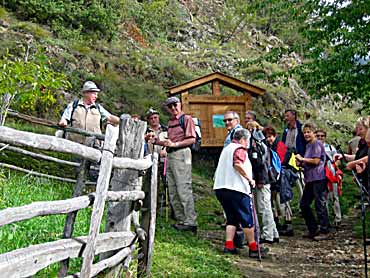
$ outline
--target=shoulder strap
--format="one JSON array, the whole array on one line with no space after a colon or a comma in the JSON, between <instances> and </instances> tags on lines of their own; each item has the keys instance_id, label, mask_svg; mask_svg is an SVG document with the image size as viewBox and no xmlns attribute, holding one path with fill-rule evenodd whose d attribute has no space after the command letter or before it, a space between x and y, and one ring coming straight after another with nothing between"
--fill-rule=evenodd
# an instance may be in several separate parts
<instances>
[{"instance_id":1,"label":"shoulder strap","mask_svg":"<svg viewBox=\"0 0 370 278\"><path fill-rule=\"evenodd\" d=\"M70 124L72 127L73 115L74 113L76 108L77 108L79 101L79 99L76 99L73 101L71 114L70 119Z\"/></svg>"},{"instance_id":2,"label":"shoulder strap","mask_svg":"<svg viewBox=\"0 0 370 278\"><path fill-rule=\"evenodd\" d=\"M182 115L181 115L179 119L179 123L181 127L184 131L185 133L185 121L184 123L185 119L185 114L184 114Z\"/></svg>"}]
</instances>

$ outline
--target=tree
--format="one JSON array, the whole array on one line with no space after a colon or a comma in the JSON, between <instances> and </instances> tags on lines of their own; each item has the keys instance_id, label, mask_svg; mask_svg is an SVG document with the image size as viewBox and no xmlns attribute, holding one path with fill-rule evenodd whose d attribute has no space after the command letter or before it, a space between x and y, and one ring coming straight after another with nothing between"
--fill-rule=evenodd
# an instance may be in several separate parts
<instances>
[{"instance_id":1,"label":"tree","mask_svg":"<svg viewBox=\"0 0 370 278\"><path fill-rule=\"evenodd\" d=\"M48 107L56 102L54 94L55 90L66 89L71 86L64 74L55 72L50 68L49 63L46 57L42 55L37 56L37 59L30 61L24 60L18 57L13 57L9 53L0 59L0 126L4 125L7 113L8 110L12 103L17 103L20 108L27 109L34 111L37 102L40 106Z\"/></svg>"},{"instance_id":2,"label":"tree","mask_svg":"<svg viewBox=\"0 0 370 278\"><path fill-rule=\"evenodd\" d=\"M321 96L327 94L338 94L345 98L350 102L357 99L361 99L365 107L370 108L370 60L370 1L347 1L341 0L329 1L314 0L306 2L299 16L301 23L305 23L301 31L307 39L305 47L300 47L303 51L304 56L307 60L297 70L301 77L303 82L310 93L317 96Z\"/></svg>"}]
</instances>

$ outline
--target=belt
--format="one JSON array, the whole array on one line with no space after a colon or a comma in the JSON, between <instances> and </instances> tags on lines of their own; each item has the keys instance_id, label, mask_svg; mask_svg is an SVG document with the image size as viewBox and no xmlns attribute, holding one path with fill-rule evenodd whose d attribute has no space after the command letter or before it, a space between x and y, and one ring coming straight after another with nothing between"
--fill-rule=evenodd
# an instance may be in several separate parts
<instances>
[{"instance_id":1,"label":"belt","mask_svg":"<svg viewBox=\"0 0 370 278\"><path fill-rule=\"evenodd\" d=\"M170 153L175 152L182 149L188 148L188 146L183 146L185 147L168 147L167 149L167 153Z\"/></svg>"}]
</instances>

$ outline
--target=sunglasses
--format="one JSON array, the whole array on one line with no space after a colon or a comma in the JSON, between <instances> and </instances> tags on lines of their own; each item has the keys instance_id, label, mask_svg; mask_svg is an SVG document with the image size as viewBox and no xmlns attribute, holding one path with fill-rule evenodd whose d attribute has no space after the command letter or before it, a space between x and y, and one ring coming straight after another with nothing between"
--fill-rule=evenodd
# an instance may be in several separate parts
<instances>
[{"instance_id":1,"label":"sunglasses","mask_svg":"<svg viewBox=\"0 0 370 278\"><path fill-rule=\"evenodd\" d=\"M317 134L316 137L321 137L319 138L324 137L322 138L327 137L325 135Z\"/></svg>"},{"instance_id":2,"label":"sunglasses","mask_svg":"<svg viewBox=\"0 0 370 278\"><path fill-rule=\"evenodd\" d=\"M227 119L223 119L223 121L224 123L229 122L230 122L235 118L229 118Z\"/></svg>"},{"instance_id":3,"label":"sunglasses","mask_svg":"<svg viewBox=\"0 0 370 278\"><path fill-rule=\"evenodd\" d=\"M177 105L177 103L173 103L166 106L171 109L172 107L176 107Z\"/></svg>"}]
</instances>

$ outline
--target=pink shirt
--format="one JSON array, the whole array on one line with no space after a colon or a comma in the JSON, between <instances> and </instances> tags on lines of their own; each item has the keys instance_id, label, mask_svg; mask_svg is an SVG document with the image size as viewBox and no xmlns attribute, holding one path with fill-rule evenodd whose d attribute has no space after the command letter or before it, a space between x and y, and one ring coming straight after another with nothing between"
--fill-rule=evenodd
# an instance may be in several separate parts
<instances>
[{"instance_id":1,"label":"pink shirt","mask_svg":"<svg viewBox=\"0 0 370 278\"><path fill-rule=\"evenodd\" d=\"M174 143L183 141L185 139L192 138L196 138L195 126L191 116L189 115L185 115L184 118L185 133L179 122L179 118L185 113L182 113L177 116L170 119L168 123L168 138Z\"/></svg>"}]
</instances>

